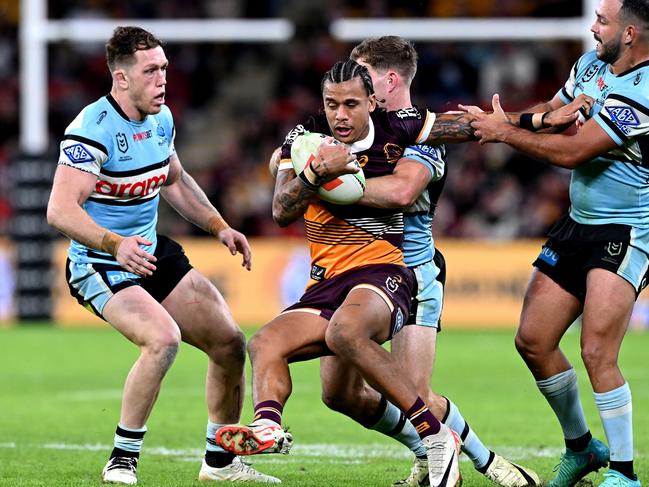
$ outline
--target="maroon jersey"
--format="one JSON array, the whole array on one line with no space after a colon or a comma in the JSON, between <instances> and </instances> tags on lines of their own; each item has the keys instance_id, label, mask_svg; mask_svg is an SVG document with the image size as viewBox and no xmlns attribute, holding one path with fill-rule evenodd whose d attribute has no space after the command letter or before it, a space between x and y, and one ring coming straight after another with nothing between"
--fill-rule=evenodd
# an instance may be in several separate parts
<instances>
[{"instance_id":1,"label":"maroon jersey","mask_svg":"<svg viewBox=\"0 0 649 487\"><path fill-rule=\"evenodd\" d=\"M401 209L380 209L358 204L338 205L321 201L309 205L304 215L306 230L311 256L311 279L309 286L321 280L330 278L348 270L371 264L393 264L404 265L402 252L403 234L403 215ZM413 107L390 112L376 110L371 113L370 129L366 138L353 143L350 147L362 167L366 178L371 178L391 174L407 146L421 143L426 140L434 121L434 115L428 112L423 113ZM291 145L297 136L307 131L332 135L325 114L321 113L308 119L306 123L299 125L288 134L282 147L280 170L291 169L290 156Z\"/></svg>"}]
</instances>

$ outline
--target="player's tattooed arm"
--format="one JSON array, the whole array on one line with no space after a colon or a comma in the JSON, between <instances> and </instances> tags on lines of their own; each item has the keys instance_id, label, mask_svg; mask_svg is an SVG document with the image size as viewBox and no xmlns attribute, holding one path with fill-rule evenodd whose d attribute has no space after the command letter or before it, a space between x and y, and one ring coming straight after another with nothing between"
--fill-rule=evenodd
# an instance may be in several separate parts
<instances>
[{"instance_id":1,"label":"player's tattooed arm","mask_svg":"<svg viewBox=\"0 0 649 487\"><path fill-rule=\"evenodd\" d=\"M429 145L436 145L444 143L456 143L477 140L471 127L471 123L475 118L473 114L464 112L448 112L437 114L429 135L424 144Z\"/></svg>"},{"instance_id":2,"label":"player's tattooed arm","mask_svg":"<svg viewBox=\"0 0 649 487\"><path fill-rule=\"evenodd\" d=\"M316 193L312 190L306 187L296 176L292 170L281 170L277 174L272 206L273 220L281 227L287 226L295 221L304 214L309 204L317 199Z\"/></svg>"}]
</instances>

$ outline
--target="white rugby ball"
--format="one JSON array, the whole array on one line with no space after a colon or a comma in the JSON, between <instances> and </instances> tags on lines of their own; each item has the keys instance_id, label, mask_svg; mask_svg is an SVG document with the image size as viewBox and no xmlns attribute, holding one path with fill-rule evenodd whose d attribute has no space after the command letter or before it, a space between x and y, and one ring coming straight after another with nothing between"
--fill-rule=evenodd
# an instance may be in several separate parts
<instances>
[{"instance_id":1,"label":"white rugby ball","mask_svg":"<svg viewBox=\"0 0 649 487\"><path fill-rule=\"evenodd\" d=\"M358 173L350 174L346 174L338 177L321 185L318 190L318 196L323 200L340 205L352 204L358 201L363 195L365 188L365 178L361 167ZM306 166L315 160L318 149L328 136L320 133L306 132L296 138L291 147L291 158L294 169L297 175L302 172ZM333 144L340 143L334 139ZM358 164L355 160L352 164Z\"/></svg>"}]
</instances>

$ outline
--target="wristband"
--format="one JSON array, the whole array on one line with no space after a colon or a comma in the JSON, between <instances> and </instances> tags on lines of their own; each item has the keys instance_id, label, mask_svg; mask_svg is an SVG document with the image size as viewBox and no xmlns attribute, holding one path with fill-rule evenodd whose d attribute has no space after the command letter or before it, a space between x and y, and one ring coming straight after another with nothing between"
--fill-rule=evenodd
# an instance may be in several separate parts
<instances>
[{"instance_id":1,"label":"wristband","mask_svg":"<svg viewBox=\"0 0 649 487\"><path fill-rule=\"evenodd\" d=\"M520 116L519 123L519 127L530 131L534 131L536 130L533 124L533 113L522 113Z\"/></svg>"},{"instance_id":2,"label":"wristband","mask_svg":"<svg viewBox=\"0 0 649 487\"><path fill-rule=\"evenodd\" d=\"M213 215L208 221L206 226L209 233L216 236L219 232L230 227L220 215Z\"/></svg>"},{"instance_id":3,"label":"wristband","mask_svg":"<svg viewBox=\"0 0 649 487\"><path fill-rule=\"evenodd\" d=\"M100 250L108 253L116 257L118 249L124 239L125 238L115 233L110 231L106 231L102 239Z\"/></svg>"},{"instance_id":4,"label":"wristband","mask_svg":"<svg viewBox=\"0 0 649 487\"><path fill-rule=\"evenodd\" d=\"M306 165L303 171L304 175L312 185L316 186L320 186L322 180L321 178L315 171L311 165Z\"/></svg>"},{"instance_id":5,"label":"wristband","mask_svg":"<svg viewBox=\"0 0 649 487\"><path fill-rule=\"evenodd\" d=\"M308 178L305 173L306 171L306 167L305 170L301 172L298 176L298 178L303 185L309 190L314 192L318 191L319 187L319 185L311 183L311 182Z\"/></svg>"}]
</instances>

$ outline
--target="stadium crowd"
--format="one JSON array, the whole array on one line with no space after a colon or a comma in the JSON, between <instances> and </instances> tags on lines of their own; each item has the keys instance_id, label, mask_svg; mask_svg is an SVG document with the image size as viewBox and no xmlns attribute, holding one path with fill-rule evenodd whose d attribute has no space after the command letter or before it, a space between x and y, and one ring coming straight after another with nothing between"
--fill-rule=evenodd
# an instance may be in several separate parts
<instances>
[{"instance_id":1,"label":"stadium crowd","mask_svg":"<svg viewBox=\"0 0 649 487\"><path fill-rule=\"evenodd\" d=\"M328 21L340 17L378 17L525 16L552 17L581 15L581 2L567 0L519 1L456 1L339 0L334 2L217 1L207 0L156 2L145 0L117 4L103 0L48 2L49 18L258 18L287 16L297 23L296 39L282 44L193 43L171 44L166 47L171 62L168 103L173 110L180 134L176 142L187 166L229 222L250 236L277 235L301 230L277 228L270 217L272 182L265 168L268 157L297 119L319 107L319 85L322 74L337 60L345 57L352 45L334 41L328 34ZM541 236L567 207L568 173L534 162L504 147L470 144L449 149L449 178L436 215L436 235L502 239ZM413 89L415 104L436 111L455 110L458 102L488 106L491 92L501 92L506 109L519 110L538 100L550 98L581 50L579 42L515 43L417 43L421 61ZM49 121L52 141L56 141L80 108L108 91L103 45L62 43L49 46ZM11 211L8 174L10 162L18 155L17 2L4 2L0 19L0 132L0 236L8 236ZM177 234L199 232L167 211L161 219L162 231Z\"/></svg>"}]
</instances>

